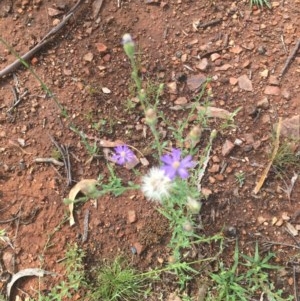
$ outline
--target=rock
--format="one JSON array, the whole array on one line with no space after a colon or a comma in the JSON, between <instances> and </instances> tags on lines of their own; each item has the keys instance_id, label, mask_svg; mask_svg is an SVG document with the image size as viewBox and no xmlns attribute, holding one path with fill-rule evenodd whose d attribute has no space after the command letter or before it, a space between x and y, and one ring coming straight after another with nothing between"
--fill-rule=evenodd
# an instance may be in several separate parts
<instances>
[{"instance_id":1,"label":"rock","mask_svg":"<svg viewBox=\"0 0 300 301\"><path fill-rule=\"evenodd\" d=\"M4 265L8 272L14 274L14 257L13 253L7 251L6 250L3 254L2 260Z\"/></svg>"},{"instance_id":2,"label":"rock","mask_svg":"<svg viewBox=\"0 0 300 301\"><path fill-rule=\"evenodd\" d=\"M281 136L290 138L295 139L300 139L300 116L298 115L297 115L290 118L287 118L282 121L281 130ZM274 125L274 127L275 129L277 125Z\"/></svg>"},{"instance_id":3,"label":"rock","mask_svg":"<svg viewBox=\"0 0 300 301\"><path fill-rule=\"evenodd\" d=\"M243 75L238 78L238 82L240 89L247 91L253 91L252 83L249 79L247 75Z\"/></svg>"},{"instance_id":4,"label":"rock","mask_svg":"<svg viewBox=\"0 0 300 301\"><path fill-rule=\"evenodd\" d=\"M269 84L271 85L278 86L280 83L277 77L278 76L271 75L269 78Z\"/></svg>"},{"instance_id":5,"label":"rock","mask_svg":"<svg viewBox=\"0 0 300 301\"><path fill-rule=\"evenodd\" d=\"M187 54L183 54L181 57L181 60L184 64L187 60L188 56Z\"/></svg>"},{"instance_id":6,"label":"rock","mask_svg":"<svg viewBox=\"0 0 300 301\"><path fill-rule=\"evenodd\" d=\"M133 246L135 249L137 254L140 255L144 250L145 249L143 245L142 246L139 242L135 242L134 244L133 242Z\"/></svg>"},{"instance_id":7,"label":"rock","mask_svg":"<svg viewBox=\"0 0 300 301\"><path fill-rule=\"evenodd\" d=\"M267 219L266 218L262 216L258 216L257 218L258 224L263 224Z\"/></svg>"},{"instance_id":8,"label":"rock","mask_svg":"<svg viewBox=\"0 0 300 301\"><path fill-rule=\"evenodd\" d=\"M245 134L244 135L245 143L248 144L253 144L255 140L254 141L254 137L252 133L247 133Z\"/></svg>"},{"instance_id":9,"label":"rock","mask_svg":"<svg viewBox=\"0 0 300 301\"><path fill-rule=\"evenodd\" d=\"M286 222L286 226L289 231L293 236L297 236L298 235L298 231L293 225L288 222Z\"/></svg>"},{"instance_id":10,"label":"rock","mask_svg":"<svg viewBox=\"0 0 300 301\"><path fill-rule=\"evenodd\" d=\"M213 53L213 55L212 53L210 57L212 62L216 61L217 59L221 58L221 55L217 53Z\"/></svg>"},{"instance_id":11,"label":"rock","mask_svg":"<svg viewBox=\"0 0 300 301\"><path fill-rule=\"evenodd\" d=\"M219 157L215 155L212 157L212 162L216 163L220 163L221 161Z\"/></svg>"},{"instance_id":12,"label":"rock","mask_svg":"<svg viewBox=\"0 0 300 301\"><path fill-rule=\"evenodd\" d=\"M255 47L254 43L253 42L249 42L248 44L242 46L246 49L252 51Z\"/></svg>"},{"instance_id":13,"label":"rock","mask_svg":"<svg viewBox=\"0 0 300 301\"><path fill-rule=\"evenodd\" d=\"M267 69L263 70L261 73L260 71L260 76L263 78L267 78L269 74L269 71L270 70Z\"/></svg>"},{"instance_id":14,"label":"rock","mask_svg":"<svg viewBox=\"0 0 300 301\"><path fill-rule=\"evenodd\" d=\"M217 174L213 176L215 177L214 178L219 181L223 181L225 178L223 174Z\"/></svg>"},{"instance_id":15,"label":"rock","mask_svg":"<svg viewBox=\"0 0 300 301\"><path fill-rule=\"evenodd\" d=\"M103 93L106 94L110 94L111 92L111 90L106 87L103 87L102 90Z\"/></svg>"},{"instance_id":16,"label":"rock","mask_svg":"<svg viewBox=\"0 0 300 301\"><path fill-rule=\"evenodd\" d=\"M226 140L222 147L222 154L224 157L228 155L229 155L229 154L232 150L234 147L234 145L230 140L226 139Z\"/></svg>"},{"instance_id":17,"label":"rock","mask_svg":"<svg viewBox=\"0 0 300 301\"><path fill-rule=\"evenodd\" d=\"M103 56L103 60L106 62L109 62L111 59L111 55L110 54L106 54Z\"/></svg>"},{"instance_id":18,"label":"rock","mask_svg":"<svg viewBox=\"0 0 300 301\"><path fill-rule=\"evenodd\" d=\"M63 14L63 11L49 7L47 10L48 11L48 15L51 17L57 16Z\"/></svg>"},{"instance_id":19,"label":"rock","mask_svg":"<svg viewBox=\"0 0 300 301\"><path fill-rule=\"evenodd\" d=\"M201 192L205 198L207 198L212 194L212 190L208 189L210 188L202 187L201 190Z\"/></svg>"},{"instance_id":20,"label":"rock","mask_svg":"<svg viewBox=\"0 0 300 301\"><path fill-rule=\"evenodd\" d=\"M282 97L287 100L290 100L291 98L291 96L290 91L285 88L281 91L281 93Z\"/></svg>"},{"instance_id":21,"label":"rock","mask_svg":"<svg viewBox=\"0 0 300 301\"><path fill-rule=\"evenodd\" d=\"M60 19L56 18L52 21L52 25L55 26L56 26L60 23Z\"/></svg>"},{"instance_id":22,"label":"rock","mask_svg":"<svg viewBox=\"0 0 300 301\"><path fill-rule=\"evenodd\" d=\"M5 131L1 131L0 134L0 138L5 138L7 135Z\"/></svg>"},{"instance_id":23,"label":"rock","mask_svg":"<svg viewBox=\"0 0 300 301\"><path fill-rule=\"evenodd\" d=\"M199 89L206 80L206 76L205 76L202 74L199 74L195 75L191 75L187 80L187 84L189 88L191 91L195 91Z\"/></svg>"},{"instance_id":24,"label":"rock","mask_svg":"<svg viewBox=\"0 0 300 301\"><path fill-rule=\"evenodd\" d=\"M260 147L261 143L261 142L262 141L258 140L254 142L253 145L253 149L256 150Z\"/></svg>"},{"instance_id":25,"label":"rock","mask_svg":"<svg viewBox=\"0 0 300 301\"><path fill-rule=\"evenodd\" d=\"M224 65L220 67L216 67L215 70L216 71L226 71L234 66L230 65L231 64L224 64Z\"/></svg>"},{"instance_id":26,"label":"rock","mask_svg":"<svg viewBox=\"0 0 300 301\"><path fill-rule=\"evenodd\" d=\"M211 168L210 168L207 170L211 173L215 173L219 172L220 168L220 165L218 164L213 164Z\"/></svg>"},{"instance_id":27,"label":"rock","mask_svg":"<svg viewBox=\"0 0 300 301\"><path fill-rule=\"evenodd\" d=\"M172 293L167 297L167 301L182 301L182 300L176 293Z\"/></svg>"},{"instance_id":28,"label":"rock","mask_svg":"<svg viewBox=\"0 0 300 301\"><path fill-rule=\"evenodd\" d=\"M137 221L137 217L136 212L135 210L129 210L127 214L128 220L129 223L131 224L136 222Z\"/></svg>"},{"instance_id":29,"label":"rock","mask_svg":"<svg viewBox=\"0 0 300 301\"><path fill-rule=\"evenodd\" d=\"M89 53L85 54L83 58L85 61L90 62L93 60L93 55L90 51Z\"/></svg>"},{"instance_id":30,"label":"rock","mask_svg":"<svg viewBox=\"0 0 300 301\"><path fill-rule=\"evenodd\" d=\"M208 179L211 184L213 184L217 181L216 180L214 177L210 176L209 175Z\"/></svg>"},{"instance_id":31,"label":"rock","mask_svg":"<svg viewBox=\"0 0 300 301\"><path fill-rule=\"evenodd\" d=\"M187 104L188 101L186 97L181 97L177 98L174 102L174 104L179 105Z\"/></svg>"},{"instance_id":32,"label":"rock","mask_svg":"<svg viewBox=\"0 0 300 301\"><path fill-rule=\"evenodd\" d=\"M281 94L281 91L279 87L277 86L266 86L265 91L264 89L264 94L269 95L273 95L277 96Z\"/></svg>"},{"instance_id":33,"label":"rock","mask_svg":"<svg viewBox=\"0 0 300 301\"><path fill-rule=\"evenodd\" d=\"M269 115L268 114L264 114L262 117L262 119L261 119L263 124L270 124L271 123L271 119Z\"/></svg>"},{"instance_id":34,"label":"rock","mask_svg":"<svg viewBox=\"0 0 300 301\"><path fill-rule=\"evenodd\" d=\"M257 52L261 55L264 55L266 52L267 51L265 47L264 46L260 46L257 48Z\"/></svg>"},{"instance_id":35,"label":"rock","mask_svg":"<svg viewBox=\"0 0 300 301\"><path fill-rule=\"evenodd\" d=\"M97 43L95 44L97 49L100 53L105 53L106 52L108 48L105 44L101 43Z\"/></svg>"},{"instance_id":36,"label":"rock","mask_svg":"<svg viewBox=\"0 0 300 301\"><path fill-rule=\"evenodd\" d=\"M209 288L207 284L205 283L201 283L200 285L199 283L198 289L197 287L198 291L196 294L196 299L194 300L199 301L204 301L206 298L207 293Z\"/></svg>"},{"instance_id":37,"label":"rock","mask_svg":"<svg viewBox=\"0 0 300 301\"><path fill-rule=\"evenodd\" d=\"M247 60L243 63L242 68L246 68L250 67L251 63L251 61L249 60Z\"/></svg>"},{"instance_id":38,"label":"rock","mask_svg":"<svg viewBox=\"0 0 300 301\"><path fill-rule=\"evenodd\" d=\"M257 102L257 106L258 108L267 109L269 108L269 102L267 97L264 97L263 99Z\"/></svg>"},{"instance_id":39,"label":"rock","mask_svg":"<svg viewBox=\"0 0 300 301\"><path fill-rule=\"evenodd\" d=\"M63 71L64 75L68 76L72 75L72 71L69 69L64 68Z\"/></svg>"},{"instance_id":40,"label":"rock","mask_svg":"<svg viewBox=\"0 0 300 301\"><path fill-rule=\"evenodd\" d=\"M207 58L203 58L198 65L195 66L196 68L202 71L207 71L208 67L209 67L209 63Z\"/></svg>"},{"instance_id":41,"label":"rock","mask_svg":"<svg viewBox=\"0 0 300 301\"><path fill-rule=\"evenodd\" d=\"M219 108L215 107L209 107L197 106L197 110L204 114L208 117L213 118L217 118L226 119L230 118L231 115L230 112L224 109Z\"/></svg>"},{"instance_id":42,"label":"rock","mask_svg":"<svg viewBox=\"0 0 300 301\"><path fill-rule=\"evenodd\" d=\"M243 50L243 48L241 46L237 45L231 48L230 49L229 51L235 54L240 54Z\"/></svg>"},{"instance_id":43,"label":"rock","mask_svg":"<svg viewBox=\"0 0 300 301\"><path fill-rule=\"evenodd\" d=\"M223 62L221 59L217 59L214 63L215 63L215 66L221 66Z\"/></svg>"},{"instance_id":44,"label":"rock","mask_svg":"<svg viewBox=\"0 0 300 301\"><path fill-rule=\"evenodd\" d=\"M230 85L235 86L237 84L238 80L238 79L234 77L230 77L229 80Z\"/></svg>"},{"instance_id":45,"label":"rock","mask_svg":"<svg viewBox=\"0 0 300 301\"><path fill-rule=\"evenodd\" d=\"M177 83L175 82L171 82L167 84L168 90L169 90L168 92L172 94L177 94Z\"/></svg>"},{"instance_id":46,"label":"rock","mask_svg":"<svg viewBox=\"0 0 300 301\"><path fill-rule=\"evenodd\" d=\"M241 146L243 143L244 142L240 139L236 138L234 142L234 145L239 146Z\"/></svg>"},{"instance_id":47,"label":"rock","mask_svg":"<svg viewBox=\"0 0 300 301\"><path fill-rule=\"evenodd\" d=\"M282 226L284 222L282 218L280 218L276 221L275 226L281 227L279 226Z\"/></svg>"}]
</instances>

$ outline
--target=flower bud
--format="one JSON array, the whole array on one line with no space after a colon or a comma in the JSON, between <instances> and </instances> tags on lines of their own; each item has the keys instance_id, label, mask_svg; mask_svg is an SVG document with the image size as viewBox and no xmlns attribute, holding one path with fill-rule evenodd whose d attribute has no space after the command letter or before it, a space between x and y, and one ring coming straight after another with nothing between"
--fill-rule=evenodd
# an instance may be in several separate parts
<instances>
[{"instance_id":1,"label":"flower bud","mask_svg":"<svg viewBox=\"0 0 300 301\"><path fill-rule=\"evenodd\" d=\"M135 51L135 45L130 34L126 33L128 34L124 34L122 40L123 47L126 54L130 59L133 59Z\"/></svg>"},{"instance_id":2,"label":"flower bud","mask_svg":"<svg viewBox=\"0 0 300 301\"><path fill-rule=\"evenodd\" d=\"M146 120L145 120L147 124L151 125L155 125L157 121L157 115L155 110L151 108L148 108L145 113Z\"/></svg>"},{"instance_id":3,"label":"flower bud","mask_svg":"<svg viewBox=\"0 0 300 301\"><path fill-rule=\"evenodd\" d=\"M212 140L216 138L217 136L217 130L213 129L210 135L210 139Z\"/></svg>"},{"instance_id":4,"label":"flower bud","mask_svg":"<svg viewBox=\"0 0 300 301\"><path fill-rule=\"evenodd\" d=\"M186 139L185 143L186 147L191 148L195 147L197 143L199 143L201 136L202 131L200 127L198 126L194 126L188 134L186 138Z\"/></svg>"},{"instance_id":5,"label":"flower bud","mask_svg":"<svg viewBox=\"0 0 300 301\"><path fill-rule=\"evenodd\" d=\"M184 231L188 232L192 232L193 231L193 227L191 223L192 222L186 221L185 221L182 226Z\"/></svg>"},{"instance_id":6,"label":"flower bud","mask_svg":"<svg viewBox=\"0 0 300 301\"><path fill-rule=\"evenodd\" d=\"M187 203L186 205L188 210L193 214L198 214L200 211L201 207L201 203L198 201L192 198L188 197L187 199Z\"/></svg>"}]
</instances>

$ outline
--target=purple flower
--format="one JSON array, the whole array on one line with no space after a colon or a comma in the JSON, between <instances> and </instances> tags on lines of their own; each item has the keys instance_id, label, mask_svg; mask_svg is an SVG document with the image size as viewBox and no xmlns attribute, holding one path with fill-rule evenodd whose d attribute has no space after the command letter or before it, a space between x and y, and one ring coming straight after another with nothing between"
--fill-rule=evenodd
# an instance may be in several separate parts
<instances>
[{"instance_id":1,"label":"purple flower","mask_svg":"<svg viewBox=\"0 0 300 301\"><path fill-rule=\"evenodd\" d=\"M181 158L181 151L178 149L173 148L171 154L169 155L165 155L161 157L161 160L164 164L161 168L170 179L172 180L177 176L182 177L180 178L185 179L189 177L188 169L194 167L196 163L192 161L192 157L189 155L182 159Z\"/></svg>"},{"instance_id":2,"label":"purple flower","mask_svg":"<svg viewBox=\"0 0 300 301\"><path fill-rule=\"evenodd\" d=\"M121 145L114 148L115 153L114 154L112 157L113 161L120 165L123 165L127 163L132 162L135 158L135 156L133 152L125 145Z\"/></svg>"}]
</instances>

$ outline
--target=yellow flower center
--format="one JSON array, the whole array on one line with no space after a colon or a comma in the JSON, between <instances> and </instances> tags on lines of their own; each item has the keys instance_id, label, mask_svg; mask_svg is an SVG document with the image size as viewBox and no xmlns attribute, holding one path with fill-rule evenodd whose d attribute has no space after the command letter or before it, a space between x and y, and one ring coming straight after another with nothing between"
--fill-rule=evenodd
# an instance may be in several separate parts
<instances>
[{"instance_id":1,"label":"yellow flower center","mask_svg":"<svg viewBox=\"0 0 300 301\"><path fill-rule=\"evenodd\" d=\"M180 162L178 161L174 161L176 162L173 162L172 166L174 169L178 169L179 165L180 167Z\"/></svg>"}]
</instances>

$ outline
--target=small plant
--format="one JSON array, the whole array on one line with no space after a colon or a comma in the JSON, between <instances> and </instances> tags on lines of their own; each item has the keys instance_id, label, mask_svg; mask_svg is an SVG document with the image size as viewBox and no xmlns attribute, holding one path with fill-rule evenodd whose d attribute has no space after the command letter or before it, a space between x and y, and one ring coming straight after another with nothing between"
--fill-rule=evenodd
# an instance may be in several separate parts
<instances>
[{"instance_id":1,"label":"small plant","mask_svg":"<svg viewBox=\"0 0 300 301\"><path fill-rule=\"evenodd\" d=\"M39 292L38 301L59 301L68 299L71 300L75 292L78 292L79 289L86 286L85 275L84 270L83 259L85 255L83 251L76 245L70 246L69 244L64 262L66 274L65 279L51 289L47 295L43 295ZM31 299L33 301L36 299Z\"/></svg>"},{"instance_id":2,"label":"small plant","mask_svg":"<svg viewBox=\"0 0 300 301\"><path fill-rule=\"evenodd\" d=\"M265 258L261 257L259 253L258 244L256 243L255 251L253 257L241 254L241 257L247 262L240 262L239 259L240 255L239 254L238 245L236 244L234 255L234 261L231 268L226 269L222 263L220 263L219 272L210 274L214 284L213 288L210 293L207 301L221 301L225 300L232 301L242 301L251 300L260 296L265 295L269 301L283 301L285 300L290 301L294 300L292 296L282 297L282 290L276 290L274 284L270 281L269 272L271 270L279 270L281 267L270 264L269 261L274 257L274 253L269 253Z\"/></svg>"},{"instance_id":3,"label":"small plant","mask_svg":"<svg viewBox=\"0 0 300 301\"><path fill-rule=\"evenodd\" d=\"M254 294L258 292L263 292L267 296L268 300L280 301L289 300L293 300L293 297L291 296L283 298L282 295L282 290L276 290L273 284L269 279L269 270L278 270L282 268L271 264L268 262L276 255L273 253L269 253L266 257L262 258L259 253L258 243L256 243L254 255L253 257L248 256L243 254L241 255L247 262L243 264L247 269L245 275L245 279L247 279L247 283L250 291Z\"/></svg>"},{"instance_id":4,"label":"small plant","mask_svg":"<svg viewBox=\"0 0 300 301\"><path fill-rule=\"evenodd\" d=\"M98 177L99 185L99 189L101 189L94 194L98 197L102 195L104 195L108 193L112 193L114 196L118 196L122 195L125 191L135 189L137 189L139 186L131 182L128 183L128 186L124 186L122 183L122 179L117 176L114 171L114 170L111 165L108 164L107 166L110 173L110 175L107 183L102 182L103 178L101 175ZM126 160L124 157L120 156L118 160L122 162L126 162ZM117 153L116 156L118 156Z\"/></svg>"},{"instance_id":5,"label":"small plant","mask_svg":"<svg viewBox=\"0 0 300 301\"><path fill-rule=\"evenodd\" d=\"M226 118L224 122L220 125L220 130L223 131L226 129L231 128L236 128L236 126L234 122L234 119L235 117L242 108L243 107L238 107L235 111L230 114L228 118Z\"/></svg>"},{"instance_id":6,"label":"small plant","mask_svg":"<svg viewBox=\"0 0 300 301\"><path fill-rule=\"evenodd\" d=\"M278 173L284 173L287 169L291 167L300 169L300 163L299 156L295 152L293 149L293 144L295 144L291 141L283 141L280 145L273 161L273 165L272 165Z\"/></svg>"},{"instance_id":7,"label":"small plant","mask_svg":"<svg viewBox=\"0 0 300 301\"><path fill-rule=\"evenodd\" d=\"M256 6L256 7L260 7L264 8L262 7L267 6L270 10L272 6L271 5L269 1L270 0L250 0L250 5L251 7Z\"/></svg>"},{"instance_id":8,"label":"small plant","mask_svg":"<svg viewBox=\"0 0 300 301\"><path fill-rule=\"evenodd\" d=\"M98 152L98 149L96 141L95 143L91 145L88 140L85 134L76 128L77 127L72 126L69 128L72 130L81 137L81 140L86 149L91 157L93 158Z\"/></svg>"},{"instance_id":9,"label":"small plant","mask_svg":"<svg viewBox=\"0 0 300 301\"><path fill-rule=\"evenodd\" d=\"M235 172L235 176L234 174L237 184L238 182L238 184L240 188L243 187L243 186L245 182L245 173L241 171L236 173Z\"/></svg>"},{"instance_id":10,"label":"small plant","mask_svg":"<svg viewBox=\"0 0 300 301\"><path fill-rule=\"evenodd\" d=\"M239 256L239 252L237 243L234 254L234 261L232 267L228 269L225 268L223 263L221 262L219 266L219 270L218 273L212 273L211 276L214 282L214 287L210 301L211 300L220 301L245 301L249 300L249 295L246 290L241 284L244 279L243 275L238 275Z\"/></svg>"},{"instance_id":11,"label":"small plant","mask_svg":"<svg viewBox=\"0 0 300 301\"><path fill-rule=\"evenodd\" d=\"M104 264L96 273L96 281L94 285L94 289L92 293L92 299L95 300L111 301L124 300L140 300L141 296L145 293L147 276L145 277L133 268L129 266L127 262L122 259L121 257L117 257L112 263L108 264Z\"/></svg>"}]
</instances>

